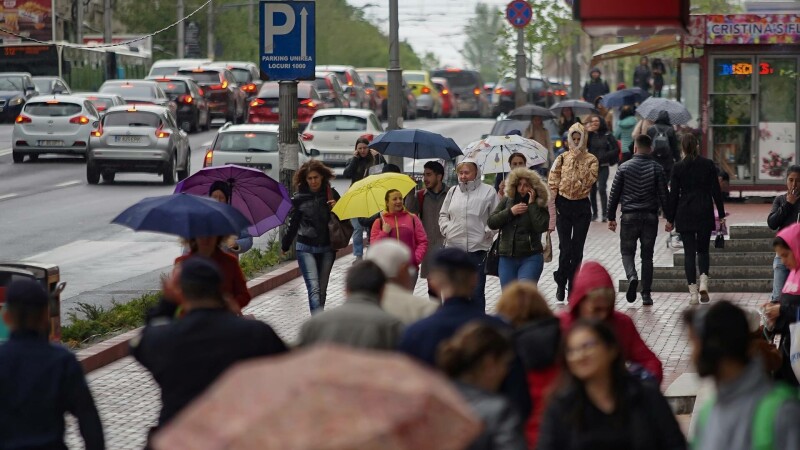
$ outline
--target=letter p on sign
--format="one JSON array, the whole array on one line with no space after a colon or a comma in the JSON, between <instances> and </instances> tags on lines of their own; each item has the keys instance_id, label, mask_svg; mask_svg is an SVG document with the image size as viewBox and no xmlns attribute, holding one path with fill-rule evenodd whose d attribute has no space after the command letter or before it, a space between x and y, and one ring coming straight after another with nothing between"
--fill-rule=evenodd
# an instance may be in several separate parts
<instances>
[{"instance_id":1,"label":"letter p on sign","mask_svg":"<svg viewBox=\"0 0 800 450\"><path fill-rule=\"evenodd\" d=\"M273 54L275 49L274 38L277 35L284 35L289 34L293 30L295 23L295 14L293 8L287 4L283 3L272 3L268 2L264 4L265 12L264 18L265 22L264 43L264 54ZM275 25L275 19L277 15L282 15L285 19L283 25Z\"/></svg>"}]
</instances>

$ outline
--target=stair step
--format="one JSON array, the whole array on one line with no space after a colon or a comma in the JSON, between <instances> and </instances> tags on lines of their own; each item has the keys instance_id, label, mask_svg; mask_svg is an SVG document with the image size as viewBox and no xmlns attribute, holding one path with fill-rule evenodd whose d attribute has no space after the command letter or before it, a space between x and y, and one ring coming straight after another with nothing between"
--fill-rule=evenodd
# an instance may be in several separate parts
<instances>
[{"instance_id":1,"label":"stair step","mask_svg":"<svg viewBox=\"0 0 800 450\"><path fill-rule=\"evenodd\" d=\"M711 274L713 278L722 280L749 279L761 279L770 278L774 275L771 265L752 265L724 266L711 264ZM685 273L682 263L680 266L670 267L654 267L654 279L685 279Z\"/></svg>"},{"instance_id":2,"label":"stair step","mask_svg":"<svg viewBox=\"0 0 800 450\"><path fill-rule=\"evenodd\" d=\"M732 251L728 252L710 252L710 263L712 267L717 266L765 266L772 267L772 263L776 254L772 251L764 252L737 252ZM685 254L681 250L673 255L673 265L679 267L683 267Z\"/></svg>"},{"instance_id":3,"label":"stair step","mask_svg":"<svg viewBox=\"0 0 800 450\"><path fill-rule=\"evenodd\" d=\"M722 292L731 293L769 293L772 289L772 278L764 279L729 280L713 279L709 279L709 291L712 293L718 293ZM653 279L652 291L655 293L662 292L684 292L688 293L688 287L685 279ZM626 292L628 285L628 280L620 280L618 286L620 292ZM638 289L641 290L641 282Z\"/></svg>"},{"instance_id":4,"label":"stair step","mask_svg":"<svg viewBox=\"0 0 800 450\"><path fill-rule=\"evenodd\" d=\"M722 252L769 252L773 250L772 242L773 238L760 238L756 239L726 239L724 248L720 249L716 248L712 241L710 248L711 252L719 253Z\"/></svg>"},{"instance_id":5,"label":"stair step","mask_svg":"<svg viewBox=\"0 0 800 450\"><path fill-rule=\"evenodd\" d=\"M760 224L740 224L729 226L729 231L731 239L751 239L766 238L770 239L774 238L776 232L772 230L764 223Z\"/></svg>"}]
</instances>

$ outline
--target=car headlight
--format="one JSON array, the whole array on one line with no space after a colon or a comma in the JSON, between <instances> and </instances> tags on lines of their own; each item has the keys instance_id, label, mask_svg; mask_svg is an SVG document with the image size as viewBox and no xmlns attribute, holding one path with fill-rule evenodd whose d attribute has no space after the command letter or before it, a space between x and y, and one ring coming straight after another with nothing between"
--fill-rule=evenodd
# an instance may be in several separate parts
<instances>
[{"instance_id":1,"label":"car headlight","mask_svg":"<svg viewBox=\"0 0 800 450\"><path fill-rule=\"evenodd\" d=\"M24 102L24 98L18 97L19 98L12 99L9 103L10 106L16 106L21 104Z\"/></svg>"},{"instance_id":2,"label":"car headlight","mask_svg":"<svg viewBox=\"0 0 800 450\"><path fill-rule=\"evenodd\" d=\"M563 145L561 140L556 140L555 142L555 146L557 149L562 147L562 145Z\"/></svg>"}]
</instances>

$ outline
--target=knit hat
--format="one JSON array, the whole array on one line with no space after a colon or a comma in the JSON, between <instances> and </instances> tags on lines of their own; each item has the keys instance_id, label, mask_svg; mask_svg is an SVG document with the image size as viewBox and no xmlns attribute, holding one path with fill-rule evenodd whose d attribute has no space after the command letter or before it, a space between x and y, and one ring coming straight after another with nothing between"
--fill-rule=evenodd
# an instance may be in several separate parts
<instances>
[{"instance_id":1,"label":"knit hat","mask_svg":"<svg viewBox=\"0 0 800 450\"><path fill-rule=\"evenodd\" d=\"M218 190L223 192L226 198L228 204L231 202L231 186L227 182L218 180L213 182L209 190L208 196L211 196L214 192Z\"/></svg>"}]
</instances>

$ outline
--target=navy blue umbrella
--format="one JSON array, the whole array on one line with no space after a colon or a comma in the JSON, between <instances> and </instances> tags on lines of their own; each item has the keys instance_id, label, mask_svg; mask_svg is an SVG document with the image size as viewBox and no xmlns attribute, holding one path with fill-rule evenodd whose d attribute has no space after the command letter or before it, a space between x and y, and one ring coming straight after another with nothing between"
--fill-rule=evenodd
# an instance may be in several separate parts
<instances>
[{"instance_id":1,"label":"navy blue umbrella","mask_svg":"<svg viewBox=\"0 0 800 450\"><path fill-rule=\"evenodd\" d=\"M416 159L438 159L449 160L464 154L453 139L445 137L439 134L417 129L402 129L388 131L378 136L370 143L370 147L385 155L398 156Z\"/></svg>"},{"instance_id":2,"label":"navy blue umbrella","mask_svg":"<svg viewBox=\"0 0 800 450\"><path fill-rule=\"evenodd\" d=\"M642 102L650 96L648 92L635 86L634 88L622 89L609 94L604 95L601 100L601 104L607 108L620 107L626 105L634 105Z\"/></svg>"},{"instance_id":3,"label":"navy blue umbrella","mask_svg":"<svg viewBox=\"0 0 800 450\"><path fill-rule=\"evenodd\" d=\"M196 237L238 235L244 229L253 225L244 215L235 208L227 204L219 202L211 198L187 194L173 194L171 195L145 198L128 208L111 221L113 223L125 226L137 231L146 231L157 232L180 236L187 239Z\"/></svg>"}]
</instances>

